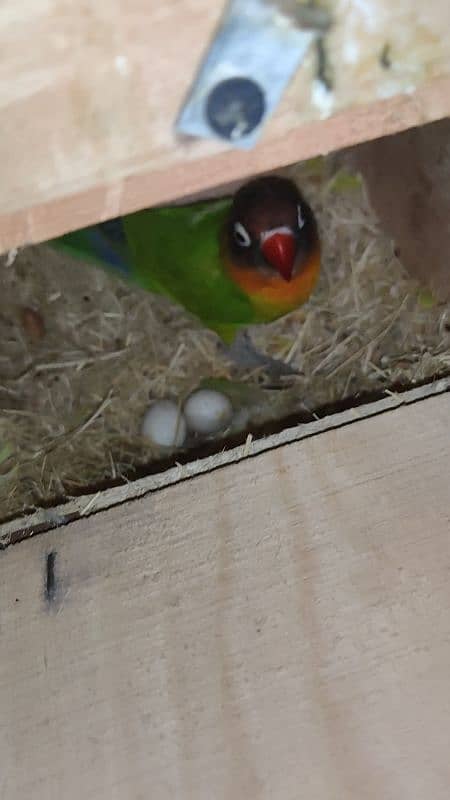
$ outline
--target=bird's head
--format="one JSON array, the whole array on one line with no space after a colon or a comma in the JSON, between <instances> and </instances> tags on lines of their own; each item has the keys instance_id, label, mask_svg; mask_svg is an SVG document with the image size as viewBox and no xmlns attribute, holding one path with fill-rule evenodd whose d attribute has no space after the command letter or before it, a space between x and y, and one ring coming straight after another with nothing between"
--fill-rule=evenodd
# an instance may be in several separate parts
<instances>
[{"instance_id":1,"label":"bird's head","mask_svg":"<svg viewBox=\"0 0 450 800\"><path fill-rule=\"evenodd\" d=\"M232 262L238 267L252 268L265 275L272 277L277 275L288 282L299 273L317 242L317 230L313 213L292 181L281 177L267 176L252 180L239 189L234 197L227 224L227 243Z\"/></svg>"}]
</instances>

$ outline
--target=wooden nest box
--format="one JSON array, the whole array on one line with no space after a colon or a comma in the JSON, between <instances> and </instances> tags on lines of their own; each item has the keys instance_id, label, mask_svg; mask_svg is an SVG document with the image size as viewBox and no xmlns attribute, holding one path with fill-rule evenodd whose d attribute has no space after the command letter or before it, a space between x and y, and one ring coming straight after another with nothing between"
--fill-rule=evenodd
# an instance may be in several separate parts
<instances>
[{"instance_id":1,"label":"wooden nest box","mask_svg":"<svg viewBox=\"0 0 450 800\"><path fill-rule=\"evenodd\" d=\"M136 482L75 498L60 507L35 511L0 527L0 601L2 656L0 666L0 792L4 800L109 800L115 798L165 800L332 800L449 798L450 612L449 380L445 379L270 436ZM356 159L381 220L397 241L412 272L448 297L448 237L450 162L447 146L448 123L419 128L447 117L450 110L450 6L447 0L370 0L333 3L334 25L323 41L327 72L320 71L313 50L290 85L256 148L245 153L221 143L176 137L173 124L224 7L204 0L161 4L131 0L52 1L4 0L0 16L0 154L2 189L0 200L0 253L147 206L212 192L250 176L357 144ZM404 138L381 139L408 130ZM440 183L445 158L446 184Z\"/></svg>"}]
</instances>

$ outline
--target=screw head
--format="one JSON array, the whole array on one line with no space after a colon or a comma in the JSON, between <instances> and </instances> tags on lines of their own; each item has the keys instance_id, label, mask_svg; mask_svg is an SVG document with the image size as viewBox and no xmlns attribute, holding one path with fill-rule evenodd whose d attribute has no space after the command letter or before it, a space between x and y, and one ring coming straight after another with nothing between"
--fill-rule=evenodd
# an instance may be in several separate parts
<instances>
[{"instance_id":1,"label":"screw head","mask_svg":"<svg viewBox=\"0 0 450 800\"><path fill-rule=\"evenodd\" d=\"M232 78L219 82L209 93L206 104L206 117L211 128L221 137L233 141L241 138L252 132L260 123L264 115L266 108L264 93L257 83L247 78Z\"/></svg>"}]
</instances>

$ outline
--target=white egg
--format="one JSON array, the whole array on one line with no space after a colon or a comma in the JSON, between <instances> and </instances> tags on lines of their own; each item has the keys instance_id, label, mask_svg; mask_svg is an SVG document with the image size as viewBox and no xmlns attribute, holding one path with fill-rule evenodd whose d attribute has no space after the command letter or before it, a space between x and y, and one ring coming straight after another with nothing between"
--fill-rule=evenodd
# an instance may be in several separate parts
<instances>
[{"instance_id":1,"label":"white egg","mask_svg":"<svg viewBox=\"0 0 450 800\"><path fill-rule=\"evenodd\" d=\"M233 407L228 397L217 391L208 389L198 389L191 394L184 405L184 412L188 427L193 431L199 434L208 435L214 434L222 430L228 426L233 416Z\"/></svg>"},{"instance_id":2,"label":"white egg","mask_svg":"<svg viewBox=\"0 0 450 800\"><path fill-rule=\"evenodd\" d=\"M142 424L142 432L143 436L149 439L155 444L161 447L171 448L172 447L181 447L185 441L187 430L186 421L183 414L180 410L176 403L170 400L161 400L153 403L145 414Z\"/></svg>"}]
</instances>

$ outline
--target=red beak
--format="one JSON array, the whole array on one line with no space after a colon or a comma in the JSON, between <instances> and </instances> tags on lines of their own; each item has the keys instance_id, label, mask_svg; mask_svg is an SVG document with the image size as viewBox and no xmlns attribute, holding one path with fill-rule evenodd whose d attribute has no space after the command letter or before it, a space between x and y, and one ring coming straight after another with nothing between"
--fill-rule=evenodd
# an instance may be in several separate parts
<instances>
[{"instance_id":1,"label":"red beak","mask_svg":"<svg viewBox=\"0 0 450 800\"><path fill-rule=\"evenodd\" d=\"M262 253L269 264L275 268L286 281L290 281L292 277L296 253L296 242L293 234L277 232L272 234L264 240L261 246Z\"/></svg>"}]
</instances>

